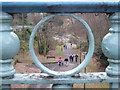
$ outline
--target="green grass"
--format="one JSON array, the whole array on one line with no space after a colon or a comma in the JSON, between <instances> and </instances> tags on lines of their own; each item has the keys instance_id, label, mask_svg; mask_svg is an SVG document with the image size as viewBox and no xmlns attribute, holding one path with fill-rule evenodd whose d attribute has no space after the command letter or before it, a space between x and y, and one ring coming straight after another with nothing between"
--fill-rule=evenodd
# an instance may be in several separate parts
<instances>
[{"instance_id":1,"label":"green grass","mask_svg":"<svg viewBox=\"0 0 120 90\"><path fill-rule=\"evenodd\" d=\"M62 58L63 54L63 52L62 48L63 50L62 46L63 48L62 44L61 47L59 44L56 48L55 52L55 56L56 58L52 60L50 59L45 59L47 58L41 55L37 54L37 56L41 63L56 63L58 58L61 56ZM14 61L17 60L20 62L24 63L31 62L32 64L33 60L32 62L32 58L29 53L29 52L25 52L27 53L22 54L24 53L20 53L14 57Z\"/></svg>"},{"instance_id":2,"label":"green grass","mask_svg":"<svg viewBox=\"0 0 120 90\"><path fill-rule=\"evenodd\" d=\"M63 45L59 46L61 45L57 45L56 48L56 52L55 50L56 54L55 56L57 57L61 57L59 56L63 57Z\"/></svg>"},{"instance_id":3,"label":"green grass","mask_svg":"<svg viewBox=\"0 0 120 90\"><path fill-rule=\"evenodd\" d=\"M32 64L33 61L30 55L29 54L25 54L25 57L24 57L20 54L14 57L16 58L14 58L15 60L13 61L17 60L22 63L26 63L31 62ZM55 59L51 60L49 59L45 59L47 58L39 55L37 55L37 56L41 63L56 63L58 61ZM14 61L14 63L15 63L15 62Z\"/></svg>"}]
</instances>

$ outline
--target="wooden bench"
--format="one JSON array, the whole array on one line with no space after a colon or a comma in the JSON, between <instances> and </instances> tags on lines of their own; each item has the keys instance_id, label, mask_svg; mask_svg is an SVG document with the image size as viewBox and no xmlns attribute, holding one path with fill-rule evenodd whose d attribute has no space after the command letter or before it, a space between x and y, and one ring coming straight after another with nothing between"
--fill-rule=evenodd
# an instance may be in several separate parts
<instances>
[{"instance_id":1,"label":"wooden bench","mask_svg":"<svg viewBox=\"0 0 120 90\"><path fill-rule=\"evenodd\" d=\"M55 60L55 56L47 56L47 60L49 58L54 58Z\"/></svg>"}]
</instances>

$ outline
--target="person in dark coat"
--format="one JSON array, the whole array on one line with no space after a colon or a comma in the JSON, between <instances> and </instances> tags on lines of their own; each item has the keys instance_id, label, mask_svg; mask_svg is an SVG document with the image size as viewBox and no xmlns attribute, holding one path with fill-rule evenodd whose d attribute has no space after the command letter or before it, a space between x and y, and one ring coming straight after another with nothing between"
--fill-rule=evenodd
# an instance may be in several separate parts
<instances>
[{"instance_id":1,"label":"person in dark coat","mask_svg":"<svg viewBox=\"0 0 120 90\"><path fill-rule=\"evenodd\" d=\"M76 53L75 58L76 63L78 59L78 55Z\"/></svg>"},{"instance_id":2,"label":"person in dark coat","mask_svg":"<svg viewBox=\"0 0 120 90\"><path fill-rule=\"evenodd\" d=\"M72 63L74 60L74 55L72 53Z\"/></svg>"},{"instance_id":3,"label":"person in dark coat","mask_svg":"<svg viewBox=\"0 0 120 90\"><path fill-rule=\"evenodd\" d=\"M67 45L65 47L67 50Z\"/></svg>"},{"instance_id":4,"label":"person in dark coat","mask_svg":"<svg viewBox=\"0 0 120 90\"><path fill-rule=\"evenodd\" d=\"M72 55L69 56L70 62L72 62Z\"/></svg>"}]
</instances>

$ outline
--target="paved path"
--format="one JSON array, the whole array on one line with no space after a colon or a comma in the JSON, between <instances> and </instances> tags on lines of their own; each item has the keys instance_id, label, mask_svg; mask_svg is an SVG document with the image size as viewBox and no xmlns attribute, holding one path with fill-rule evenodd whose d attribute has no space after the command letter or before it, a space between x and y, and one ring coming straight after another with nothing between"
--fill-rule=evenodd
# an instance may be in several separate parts
<instances>
[{"instance_id":1,"label":"paved path","mask_svg":"<svg viewBox=\"0 0 120 90\"><path fill-rule=\"evenodd\" d=\"M79 64L75 62L71 63L69 61L68 65L67 67L64 63L63 66L59 66L57 63L49 64L44 64L44 66L45 66L52 70L60 72L58 71L66 71L70 70L74 68ZM73 50L71 45L69 44L66 46L68 47L63 49L64 56L65 57L63 58L68 57L72 54L74 54L74 50ZM52 84L43 84L39 85L41 84L37 85L33 85L33 84L28 87L29 88L51 88L52 86Z\"/></svg>"},{"instance_id":2,"label":"paved path","mask_svg":"<svg viewBox=\"0 0 120 90\"><path fill-rule=\"evenodd\" d=\"M67 46L68 47L63 49L64 56L65 57L63 58L68 57L72 54L74 54L74 51L72 46L68 43Z\"/></svg>"}]
</instances>

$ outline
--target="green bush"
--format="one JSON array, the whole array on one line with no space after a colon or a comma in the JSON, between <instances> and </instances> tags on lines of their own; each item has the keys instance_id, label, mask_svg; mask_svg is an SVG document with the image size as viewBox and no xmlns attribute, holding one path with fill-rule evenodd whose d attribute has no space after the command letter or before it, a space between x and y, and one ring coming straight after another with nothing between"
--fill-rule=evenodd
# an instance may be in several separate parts
<instances>
[{"instance_id":1,"label":"green bush","mask_svg":"<svg viewBox=\"0 0 120 90\"><path fill-rule=\"evenodd\" d=\"M44 45L41 45L39 48L39 54L43 54L44 52Z\"/></svg>"},{"instance_id":2,"label":"green bush","mask_svg":"<svg viewBox=\"0 0 120 90\"><path fill-rule=\"evenodd\" d=\"M23 53L28 52L29 48L28 50L28 42L31 34L32 28L30 27L25 27L24 30L20 31L15 31L15 32L18 36L20 40L20 46L21 44L20 48L20 52Z\"/></svg>"},{"instance_id":3,"label":"green bush","mask_svg":"<svg viewBox=\"0 0 120 90\"><path fill-rule=\"evenodd\" d=\"M102 66L106 67L107 65L108 67L109 62L108 64L107 58L103 53L101 47L101 42L99 43L95 43L95 49L94 56L97 56L98 58L98 62L100 62Z\"/></svg>"},{"instance_id":4,"label":"green bush","mask_svg":"<svg viewBox=\"0 0 120 90\"><path fill-rule=\"evenodd\" d=\"M102 53L100 57L99 62L103 65L101 66L107 67L109 64L107 60L107 57Z\"/></svg>"}]
</instances>

